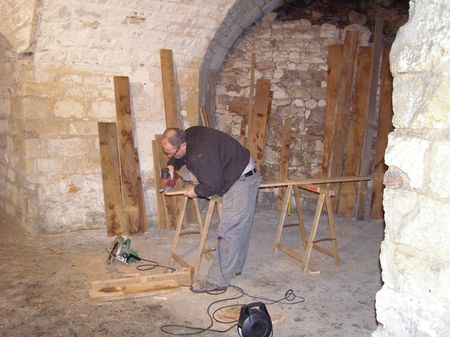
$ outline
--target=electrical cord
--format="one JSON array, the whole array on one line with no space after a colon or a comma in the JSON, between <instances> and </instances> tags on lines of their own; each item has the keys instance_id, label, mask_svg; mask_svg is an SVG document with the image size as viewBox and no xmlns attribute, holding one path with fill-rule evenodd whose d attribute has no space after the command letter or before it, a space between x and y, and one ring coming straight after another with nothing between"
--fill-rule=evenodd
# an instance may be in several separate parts
<instances>
[{"instance_id":1,"label":"electrical cord","mask_svg":"<svg viewBox=\"0 0 450 337\"><path fill-rule=\"evenodd\" d=\"M157 261L141 258L138 259L141 261L148 262L137 266L136 267L137 270L142 271L147 271L152 270L156 268L161 268L166 269L171 271L171 273L175 272L176 270L175 268L159 264Z\"/></svg>"}]
</instances>

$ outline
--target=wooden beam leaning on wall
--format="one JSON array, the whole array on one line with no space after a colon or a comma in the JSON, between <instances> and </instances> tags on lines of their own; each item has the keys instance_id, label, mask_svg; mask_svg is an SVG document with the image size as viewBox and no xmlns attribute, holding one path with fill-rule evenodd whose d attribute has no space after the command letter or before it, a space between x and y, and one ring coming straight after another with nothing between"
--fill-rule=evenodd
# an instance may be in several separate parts
<instances>
[{"instance_id":1,"label":"wooden beam leaning on wall","mask_svg":"<svg viewBox=\"0 0 450 337\"><path fill-rule=\"evenodd\" d=\"M126 233L126 228L123 221L123 208L122 203L120 169L119 156L117 142L117 138L116 123L105 123L99 122L98 125L100 149L103 188L105 211L105 219L107 230L107 235L111 236Z\"/></svg>"},{"instance_id":2,"label":"wooden beam leaning on wall","mask_svg":"<svg viewBox=\"0 0 450 337\"><path fill-rule=\"evenodd\" d=\"M168 49L161 49L160 52L161 68L163 91L164 103L166 126L167 129L172 127L176 128L179 127L179 123L178 119L177 108L176 91L175 74L173 60L172 50Z\"/></svg>"},{"instance_id":3,"label":"wooden beam leaning on wall","mask_svg":"<svg viewBox=\"0 0 450 337\"><path fill-rule=\"evenodd\" d=\"M324 128L324 139L322 163L322 177L327 177L329 173L329 169L332 151L333 139L333 129L335 121L335 114L337 94L341 77L343 53L343 45L329 45L328 50L327 91L326 98L326 106Z\"/></svg>"},{"instance_id":4,"label":"wooden beam leaning on wall","mask_svg":"<svg viewBox=\"0 0 450 337\"><path fill-rule=\"evenodd\" d=\"M363 143L360 175L368 175L372 173L372 169L373 161L372 152L374 141L374 137L370 129L370 127L375 125L377 120L376 101L380 67L380 63L383 51L383 18L379 13L376 18L375 28L373 53L370 77L370 86L368 104L368 116ZM366 181L360 181L359 186L356 216L358 220L363 220L365 217L366 201L368 185Z\"/></svg>"},{"instance_id":5,"label":"wooden beam leaning on wall","mask_svg":"<svg viewBox=\"0 0 450 337\"><path fill-rule=\"evenodd\" d=\"M289 157L289 152L291 133L291 119L283 119L283 133L282 138L280 160L281 158L280 164L279 180L283 181L288 179ZM280 187L278 194L278 204L279 209L282 205L282 201L284 193L284 187Z\"/></svg>"},{"instance_id":6,"label":"wooden beam leaning on wall","mask_svg":"<svg viewBox=\"0 0 450 337\"><path fill-rule=\"evenodd\" d=\"M384 174L387 168L384 161L385 150L387 146L388 135L393 129L392 119L393 115L392 101L393 81L392 75L390 71L389 56L390 48L385 47L384 50L381 68L380 104L379 107L378 119L377 138L375 147L376 151L374 165L374 169L372 189L372 196L370 218L383 218L383 207L382 203L383 195L383 180Z\"/></svg>"},{"instance_id":7,"label":"wooden beam leaning on wall","mask_svg":"<svg viewBox=\"0 0 450 337\"><path fill-rule=\"evenodd\" d=\"M139 209L138 192L139 175L138 170L138 159L135 154L135 148L133 142L130 96L129 93L129 82L128 77L114 77L115 104L116 108L117 128L119 151L119 156L121 171L122 193L123 206L124 224L129 234L146 231L146 222L141 217L142 213Z\"/></svg>"},{"instance_id":8,"label":"wooden beam leaning on wall","mask_svg":"<svg viewBox=\"0 0 450 337\"><path fill-rule=\"evenodd\" d=\"M353 83L353 77L358 47L358 41L359 31L355 30L347 30L345 36L343 54L343 61L340 82L338 87L334 117L334 127L332 141L332 149L328 175L334 177L342 176L345 151L345 146L347 142L349 119L350 118L349 113L350 109ZM337 201L333 199L333 208ZM340 189L337 185L335 189Z\"/></svg>"},{"instance_id":9,"label":"wooden beam leaning on wall","mask_svg":"<svg viewBox=\"0 0 450 337\"><path fill-rule=\"evenodd\" d=\"M252 157L256 162L256 168L262 175L262 160L264 152L266 127L268 122L267 117L269 110L269 105L271 100L270 93L270 80L261 79L257 81L256 88L254 112L252 119L251 118L252 123L249 127L247 142L247 147Z\"/></svg>"},{"instance_id":10,"label":"wooden beam leaning on wall","mask_svg":"<svg viewBox=\"0 0 450 337\"><path fill-rule=\"evenodd\" d=\"M365 125L367 124L367 105L369 94L369 86L370 70L372 59L372 53L373 49L368 47L362 47L359 54L355 86L355 94L353 98L352 113L348 136L347 148L344 166L344 176L356 176L359 172L361 160L362 145L364 136ZM355 206L357 191L356 181L342 184L340 191L338 206L338 214L345 216L352 216Z\"/></svg>"}]
</instances>

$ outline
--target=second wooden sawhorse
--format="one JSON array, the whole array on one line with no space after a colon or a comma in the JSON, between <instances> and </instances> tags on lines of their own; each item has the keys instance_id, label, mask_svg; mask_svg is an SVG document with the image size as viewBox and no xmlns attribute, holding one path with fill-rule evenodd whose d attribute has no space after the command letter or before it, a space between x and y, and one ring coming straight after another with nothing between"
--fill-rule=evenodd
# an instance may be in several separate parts
<instances>
[{"instance_id":1,"label":"second wooden sawhorse","mask_svg":"<svg viewBox=\"0 0 450 337\"><path fill-rule=\"evenodd\" d=\"M329 178L314 178L299 180L291 180L268 182L263 182L259 188L285 188L282 201L279 221L277 227L273 249L273 253L276 254L278 250L303 263L303 272L308 271L312 250L315 249L333 258L336 265L339 265L339 256L335 224L331 197L334 196L334 192L328 185L334 183L352 182L370 179L366 177L331 177ZM299 221L300 237L300 241L303 247L303 254L298 252L292 248L281 242L282 231L285 225L285 220L290 198L294 192L296 210ZM301 207L301 202L300 191L304 190L318 195L318 199L308 239L305 230L303 213ZM329 237L316 240L316 236L322 211L325 205L326 213L327 211ZM318 244L319 241L331 241L331 249L326 248Z\"/></svg>"}]
</instances>

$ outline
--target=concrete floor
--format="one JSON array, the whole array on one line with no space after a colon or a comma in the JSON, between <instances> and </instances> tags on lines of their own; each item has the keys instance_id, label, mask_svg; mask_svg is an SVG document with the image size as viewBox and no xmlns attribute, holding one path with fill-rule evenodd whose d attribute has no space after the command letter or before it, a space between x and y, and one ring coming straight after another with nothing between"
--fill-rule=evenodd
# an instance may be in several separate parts
<instances>
[{"instance_id":1,"label":"concrete floor","mask_svg":"<svg viewBox=\"0 0 450 337\"><path fill-rule=\"evenodd\" d=\"M2 240L0 247L0 336L169 336L160 331L160 326L165 323L171 323L202 327L207 327L210 322L205 310L212 301L238 295L237 291L229 289L224 295L193 294L186 288L156 297L148 297L95 304L90 301L88 294L91 281L119 277L125 273L136 273L135 265L119 265L109 266L104 262L113 238L107 237L104 230L87 230L79 232L40 236L33 238L25 234L11 222L2 217L0 224ZM272 256L272 246L278 215L277 210L257 209L247 265L242 275L234 279L233 283L253 295L273 299L281 299L287 290L292 289L296 295L304 297L305 302L298 304L274 304L266 306L275 323L273 336L291 337L308 336L343 336L354 337L369 336L376 328L374 298L381 285L378 258L384 228L382 221L359 222L352 219L336 218L340 253L342 262L339 267L334 265L332 259L313 251L314 265L321 271L318 275L303 273L300 264L282 253ZM131 246L142 257L167 263L174 232L152 229L145 234L133 236ZM186 235L181 238L179 251L189 259L193 259L199 235ZM284 229L283 242L294 244L298 239L298 226ZM222 305L254 302L253 298L244 297L217 305L213 309ZM201 336L238 336L235 326L229 332L222 334L206 332ZM214 329L224 330L232 325L216 323ZM205 260L201 270L204 275L209 262ZM210 246L214 246L215 234L211 232ZM299 222L292 216L287 218L287 223ZM307 225L312 220L309 214L306 218ZM187 330L178 330L181 334Z\"/></svg>"}]
</instances>

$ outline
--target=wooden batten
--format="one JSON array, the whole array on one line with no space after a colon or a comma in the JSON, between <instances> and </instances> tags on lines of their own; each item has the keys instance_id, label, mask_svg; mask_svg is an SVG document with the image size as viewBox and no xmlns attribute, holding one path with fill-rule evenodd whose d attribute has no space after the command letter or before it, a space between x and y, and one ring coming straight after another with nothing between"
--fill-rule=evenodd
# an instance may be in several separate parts
<instances>
[{"instance_id":1,"label":"wooden batten","mask_svg":"<svg viewBox=\"0 0 450 337\"><path fill-rule=\"evenodd\" d=\"M254 111L253 106L254 87L255 77L255 53L251 53L250 58L250 78L249 89L248 106L247 121L246 125L251 125ZM245 138L245 133L244 136L244 140L241 144L245 146L248 142ZM241 134L242 132L242 126L241 128Z\"/></svg>"},{"instance_id":2,"label":"wooden batten","mask_svg":"<svg viewBox=\"0 0 450 337\"><path fill-rule=\"evenodd\" d=\"M377 15L375 26L374 40L373 53L370 76L370 86L368 104L368 115L362 149L362 155L360 171L359 175L368 175L372 173L372 167L373 161L372 152L375 138L370 130L370 126L375 125L377 120L376 101L378 85L380 66L383 50L383 19L381 15ZM363 220L365 217L367 190L367 182L360 182L358 191L356 216L358 220Z\"/></svg>"},{"instance_id":3,"label":"wooden batten","mask_svg":"<svg viewBox=\"0 0 450 337\"><path fill-rule=\"evenodd\" d=\"M343 59L343 45L330 45L328 48L328 68L327 83L326 106L324 128L324 138L322 164L322 177L327 177L329 173L329 166L331 158L333 139L333 130L335 119L335 114L337 94L340 83L341 77Z\"/></svg>"},{"instance_id":4,"label":"wooden batten","mask_svg":"<svg viewBox=\"0 0 450 337\"><path fill-rule=\"evenodd\" d=\"M289 152L291 133L291 123L290 119L285 119L283 122L283 129L281 155L280 154L281 160L280 164L279 179L282 180L288 180L289 156ZM280 188L279 194L278 207L281 207L282 197L284 193L284 188Z\"/></svg>"},{"instance_id":5,"label":"wooden batten","mask_svg":"<svg viewBox=\"0 0 450 337\"><path fill-rule=\"evenodd\" d=\"M338 88L336 102L332 148L330 167L328 176L341 176L342 174L346 140L348 134L349 114L351 103L351 98L353 83L353 77L356 60L359 32L355 30L347 30L344 42L342 71L340 81Z\"/></svg>"},{"instance_id":6,"label":"wooden batten","mask_svg":"<svg viewBox=\"0 0 450 337\"><path fill-rule=\"evenodd\" d=\"M372 189L372 195L370 217L373 218L382 218L384 214L382 205L383 193L383 180L384 174L387 168L384 161L384 156L387 145L388 135L393 129L392 119L393 115L392 101L393 79L390 71L389 56L390 48L384 48L381 70L380 105L379 106L377 137L375 148L376 150L374 165L374 169Z\"/></svg>"},{"instance_id":7,"label":"wooden batten","mask_svg":"<svg viewBox=\"0 0 450 337\"><path fill-rule=\"evenodd\" d=\"M172 50L168 49L161 49L160 52L161 68L163 91L164 103L166 126L168 128L172 127L176 128L180 126L179 125L177 110L176 89L175 76Z\"/></svg>"},{"instance_id":8,"label":"wooden batten","mask_svg":"<svg viewBox=\"0 0 450 337\"><path fill-rule=\"evenodd\" d=\"M153 161L154 165L155 185L156 197L157 207L157 211L158 227L162 229L167 229L168 227L165 208L165 201L164 194L158 191L161 189L159 177L161 170L158 153L158 147L161 145L157 141L162 135L155 135L156 139L152 140Z\"/></svg>"},{"instance_id":9,"label":"wooden batten","mask_svg":"<svg viewBox=\"0 0 450 337\"><path fill-rule=\"evenodd\" d=\"M270 99L270 80L262 79L257 81L256 88L254 112L249 127L247 142L248 143L247 147L249 150L252 157L256 162L257 171L262 172L262 158L263 158L265 143L264 145L267 122L267 117L269 109Z\"/></svg>"},{"instance_id":10,"label":"wooden batten","mask_svg":"<svg viewBox=\"0 0 450 337\"><path fill-rule=\"evenodd\" d=\"M138 185L137 159L135 155L133 140L131 112L129 89L129 82L128 77L114 77L115 103L116 107L117 129L118 134L119 154L121 170L122 192L122 197L124 209L124 223L128 233L130 234L138 232L145 227L139 215L140 214L138 200Z\"/></svg>"},{"instance_id":11,"label":"wooden batten","mask_svg":"<svg viewBox=\"0 0 450 337\"><path fill-rule=\"evenodd\" d=\"M354 176L358 174L360 169L362 146L364 135L365 126L367 123L367 106L369 94L369 77L372 59L372 49L368 47L362 47L359 54L355 86L355 93L353 101L352 116L349 129L347 147L344 166L344 176ZM355 207L357 187L356 183L352 182L350 183L342 184L339 197L338 206L338 214L345 216L352 216Z\"/></svg>"},{"instance_id":12,"label":"wooden batten","mask_svg":"<svg viewBox=\"0 0 450 337\"><path fill-rule=\"evenodd\" d=\"M126 233L126 228L123 221L122 195L121 188L120 168L117 138L116 123L107 123L99 122L98 125L101 161L103 188L105 211L105 217L107 230L107 234L110 236Z\"/></svg>"}]
</instances>

